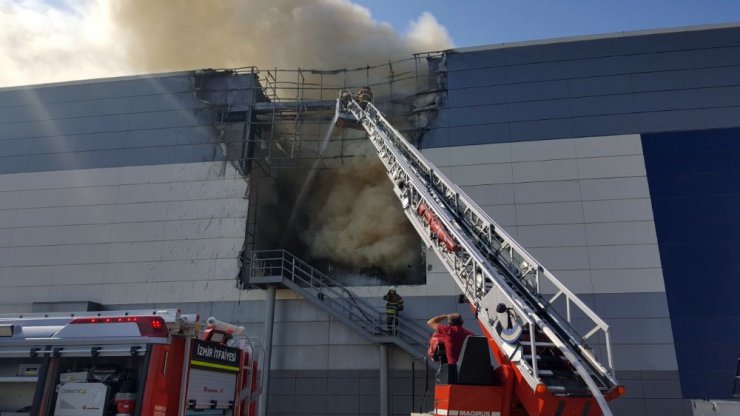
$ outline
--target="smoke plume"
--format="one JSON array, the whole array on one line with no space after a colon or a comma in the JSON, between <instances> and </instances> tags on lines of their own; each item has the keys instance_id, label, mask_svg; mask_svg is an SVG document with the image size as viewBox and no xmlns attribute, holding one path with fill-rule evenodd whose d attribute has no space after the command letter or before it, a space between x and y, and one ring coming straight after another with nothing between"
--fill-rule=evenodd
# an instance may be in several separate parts
<instances>
[{"instance_id":1,"label":"smoke plume","mask_svg":"<svg viewBox=\"0 0 740 416\"><path fill-rule=\"evenodd\" d=\"M414 250L418 245L418 237L400 208L400 203L394 193L385 173L385 168L376 157L355 157L338 169L330 169L321 173L318 182L330 185L319 187L306 204L307 226L300 235L309 249L309 254L318 258L329 258L340 264L357 268L378 267L389 273L401 273L418 261L418 253Z\"/></svg>"},{"instance_id":2,"label":"smoke plume","mask_svg":"<svg viewBox=\"0 0 740 416\"><path fill-rule=\"evenodd\" d=\"M398 33L389 25L375 21L368 10L345 0L226 0L214 1L180 0L157 1L143 0L69 0L56 2L61 5L54 7L40 0L0 1L0 60L3 70L0 74L0 85L14 85L176 70L251 66L288 69L296 67L326 69L360 66L409 57L411 53L450 48L452 43L446 31L430 13L424 13L410 25L407 34Z\"/></svg>"},{"instance_id":3,"label":"smoke plume","mask_svg":"<svg viewBox=\"0 0 740 416\"><path fill-rule=\"evenodd\" d=\"M57 0L54 6L41 0L0 0L0 86L28 84L204 68L228 68L255 66L261 69L327 69L356 68L410 58L413 53L452 48L452 42L445 28L429 12L410 23L406 33L400 33L388 24L375 21L368 10L347 0L226 0L212 1L190 0ZM365 267L379 267L390 273L400 273L417 259L417 237L401 211L380 163L374 156L369 158L359 157L337 169L324 169L313 185L302 215L306 220L298 231L299 238L312 257L336 262L354 270ZM336 93L333 87L372 83L364 71L335 76L334 84L323 84L332 99ZM390 90L379 88L375 97L390 95ZM363 79L346 79L359 73ZM393 93L404 87L395 83ZM285 205L285 201L274 201L275 206ZM387 83L388 76L383 74L379 79Z\"/></svg>"}]
</instances>

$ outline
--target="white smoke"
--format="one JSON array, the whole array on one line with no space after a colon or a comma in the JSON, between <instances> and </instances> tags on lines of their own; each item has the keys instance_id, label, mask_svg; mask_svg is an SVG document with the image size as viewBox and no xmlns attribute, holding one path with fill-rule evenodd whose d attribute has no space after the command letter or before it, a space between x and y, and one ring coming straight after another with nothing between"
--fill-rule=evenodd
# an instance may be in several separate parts
<instances>
[{"instance_id":1,"label":"white smoke","mask_svg":"<svg viewBox=\"0 0 740 416\"><path fill-rule=\"evenodd\" d=\"M375 21L368 10L345 0L226 0L214 1L180 0L157 1L143 0L60 0L55 8L40 0L0 0L0 66L0 84L4 86L176 70L251 66L288 69L297 67L323 69L354 67L410 57L411 53L450 48L452 42L447 32L430 13L424 13L410 25L407 33L398 33L390 25Z\"/></svg>"},{"instance_id":2,"label":"white smoke","mask_svg":"<svg viewBox=\"0 0 740 416\"><path fill-rule=\"evenodd\" d=\"M427 11L410 24L406 33L400 33L391 26L374 20L370 11L347 0L166 0L57 0L54 7L41 0L0 0L0 86L19 85L180 70L253 66L263 69L328 69L355 68L409 58L413 53L443 50L453 46L446 29ZM314 196L305 209L310 222L300 235L313 256L359 267L379 266L390 272L399 272L416 260L417 237L402 213L381 165L377 159L358 158L341 169L324 174L316 182ZM346 80L346 73L335 77L345 77L342 82L368 82L364 73L361 80Z\"/></svg>"}]
</instances>

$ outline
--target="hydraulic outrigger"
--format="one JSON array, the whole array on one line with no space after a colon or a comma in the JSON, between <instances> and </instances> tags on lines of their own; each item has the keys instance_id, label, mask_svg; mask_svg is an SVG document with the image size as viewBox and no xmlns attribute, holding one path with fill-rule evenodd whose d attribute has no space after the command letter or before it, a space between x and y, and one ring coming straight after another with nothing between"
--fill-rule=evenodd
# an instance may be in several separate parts
<instances>
[{"instance_id":1,"label":"hydraulic outrigger","mask_svg":"<svg viewBox=\"0 0 740 416\"><path fill-rule=\"evenodd\" d=\"M363 88L354 96L347 90L340 90L336 105L337 125L365 130L387 172L406 215L426 244L433 249L469 301L484 333L498 366L490 385L438 384L435 390L435 414L516 415L612 415L607 402L624 394L624 388L617 383L614 372L608 325L499 226L456 185L447 178L397 131L373 104L370 88ZM589 323L586 331L579 332L572 326L575 318ZM586 341L600 341L598 355Z\"/></svg>"}]
</instances>

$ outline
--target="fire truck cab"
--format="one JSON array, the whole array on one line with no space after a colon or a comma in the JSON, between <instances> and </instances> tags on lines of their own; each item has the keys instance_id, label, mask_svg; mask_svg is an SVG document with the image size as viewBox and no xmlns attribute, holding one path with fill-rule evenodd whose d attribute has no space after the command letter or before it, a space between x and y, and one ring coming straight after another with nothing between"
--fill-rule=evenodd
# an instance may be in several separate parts
<instances>
[{"instance_id":1,"label":"fire truck cab","mask_svg":"<svg viewBox=\"0 0 740 416\"><path fill-rule=\"evenodd\" d=\"M258 341L247 337L243 328L210 318L202 325L198 316L182 314L177 309L65 313L37 313L0 316L0 415L99 416L149 416L216 415L251 416L256 414L256 405L260 390L262 348Z\"/></svg>"}]
</instances>

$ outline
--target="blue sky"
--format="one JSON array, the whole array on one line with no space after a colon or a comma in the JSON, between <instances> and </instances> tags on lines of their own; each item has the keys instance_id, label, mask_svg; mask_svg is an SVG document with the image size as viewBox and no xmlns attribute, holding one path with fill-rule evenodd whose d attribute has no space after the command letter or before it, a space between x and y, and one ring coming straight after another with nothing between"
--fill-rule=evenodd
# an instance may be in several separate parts
<instances>
[{"instance_id":1,"label":"blue sky","mask_svg":"<svg viewBox=\"0 0 740 416\"><path fill-rule=\"evenodd\" d=\"M353 0L353 2L368 8L376 20L389 23L402 32L406 31L410 21L416 18L424 11L429 11L447 28L456 46L460 47L569 36L706 24L740 22L740 0Z\"/></svg>"}]
</instances>

